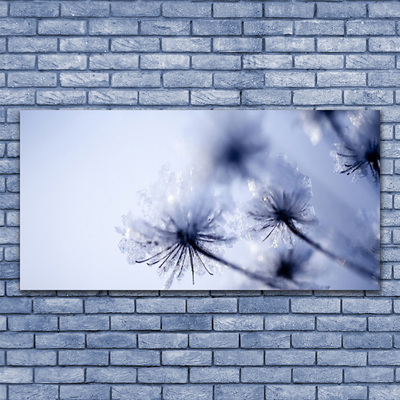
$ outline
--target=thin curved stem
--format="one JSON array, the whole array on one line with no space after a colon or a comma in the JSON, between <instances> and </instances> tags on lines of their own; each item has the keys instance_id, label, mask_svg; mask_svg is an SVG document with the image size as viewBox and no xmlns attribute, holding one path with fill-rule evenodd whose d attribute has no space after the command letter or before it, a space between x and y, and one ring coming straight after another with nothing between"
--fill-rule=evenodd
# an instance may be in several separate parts
<instances>
[{"instance_id":1,"label":"thin curved stem","mask_svg":"<svg viewBox=\"0 0 400 400\"><path fill-rule=\"evenodd\" d=\"M291 224L286 224L289 230L295 235L304 241L312 247L317 250L321 252L339 264L343 266L348 267L369 278L374 278L378 280L381 278L374 273L367 270L361 266L351 261L345 259L339 256L327 249L326 249L300 231Z\"/></svg>"},{"instance_id":2,"label":"thin curved stem","mask_svg":"<svg viewBox=\"0 0 400 400\"><path fill-rule=\"evenodd\" d=\"M195 250L206 257L211 259L215 261L241 273L252 279L257 280L275 289L281 289L273 280L255 272L250 271L243 268L220 257L219 257L205 249L201 247L194 243L193 247Z\"/></svg>"}]
</instances>

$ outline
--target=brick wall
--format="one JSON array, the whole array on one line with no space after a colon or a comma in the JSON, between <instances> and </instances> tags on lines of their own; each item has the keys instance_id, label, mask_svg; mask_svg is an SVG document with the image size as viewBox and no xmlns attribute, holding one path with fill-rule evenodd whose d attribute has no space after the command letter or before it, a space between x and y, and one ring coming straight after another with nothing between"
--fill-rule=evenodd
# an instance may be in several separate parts
<instances>
[{"instance_id":1,"label":"brick wall","mask_svg":"<svg viewBox=\"0 0 400 400\"><path fill-rule=\"evenodd\" d=\"M400 22L400 1L280 1L276 2L250 1L76 1L0 1L0 209L0 332L0 399L198 399L232 400L255 399L359 399L382 400L400 398L400 289L400 93ZM382 290L378 292L69 292L19 292L19 214L18 145L20 108L201 108L226 107L241 108L316 107L369 107L382 109Z\"/></svg>"}]
</instances>

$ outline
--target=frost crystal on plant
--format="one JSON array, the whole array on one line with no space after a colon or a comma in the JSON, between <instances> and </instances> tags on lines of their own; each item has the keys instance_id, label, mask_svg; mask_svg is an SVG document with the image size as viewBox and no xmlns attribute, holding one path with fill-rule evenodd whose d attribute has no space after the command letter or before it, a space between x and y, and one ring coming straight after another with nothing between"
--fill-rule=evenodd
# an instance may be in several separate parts
<instances>
[{"instance_id":1,"label":"frost crystal on plant","mask_svg":"<svg viewBox=\"0 0 400 400\"><path fill-rule=\"evenodd\" d=\"M170 274L165 286L166 289L170 287L175 277L179 279L190 269L194 285L195 273L206 273L213 275L212 270L219 264L216 260L209 257L209 253L213 252L234 239L227 236L223 227L225 222L221 208L217 207L210 196L201 196L199 192L192 192L184 199L180 197L178 202L168 194L167 201L168 206L160 213L158 221L152 223L141 220L134 220L131 216L123 217L124 228L119 228L119 232L125 236L120 242L119 247L122 253L126 254L129 263L146 263L150 266L156 265L161 275Z\"/></svg>"},{"instance_id":2,"label":"frost crystal on plant","mask_svg":"<svg viewBox=\"0 0 400 400\"><path fill-rule=\"evenodd\" d=\"M361 113L349 113L349 118L353 125L350 129L343 130L340 137L341 141L335 145L336 151L333 155L336 162L336 172L343 174L365 177L369 174L373 177L374 181L378 182L380 175L380 143L379 112L370 111Z\"/></svg>"},{"instance_id":3,"label":"frost crystal on plant","mask_svg":"<svg viewBox=\"0 0 400 400\"><path fill-rule=\"evenodd\" d=\"M248 214L252 218L253 224L252 230L256 232L265 232L264 241L272 235L274 245L276 246L280 236L284 242L292 244L293 238L293 231L297 232L303 230L305 226L314 223L316 220L313 208L311 204L312 192L310 179L299 172L283 160L278 160L276 167L277 173L279 170L279 176L273 177L270 184L266 187L263 187L255 191L255 199L252 201L251 208Z\"/></svg>"}]
</instances>

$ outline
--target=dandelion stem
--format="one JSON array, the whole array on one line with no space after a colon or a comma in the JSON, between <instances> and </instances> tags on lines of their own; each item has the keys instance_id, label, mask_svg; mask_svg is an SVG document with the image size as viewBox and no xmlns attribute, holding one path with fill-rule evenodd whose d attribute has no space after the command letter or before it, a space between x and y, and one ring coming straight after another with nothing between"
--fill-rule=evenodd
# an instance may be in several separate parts
<instances>
[{"instance_id":1,"label":"dandelion stem","mask_svg":"<svg viewBox=\"0 0 400 400\"><path fill-rule=\"evenodd\" d=\"M345 259L337 255L321 246L321 245L310 238L293 226L293 224L287 224L287 226L292 233L304 241L312 247L317 250L321 252L339 264L343 266L348 267L369 278L379 279L379 276L374 273L367 270L361 266L351 261Z\"/></svg>"},{"instance_id":2,"label":"dandelion stem","mask_svg":"<svg viewBox=\"0 0 400 400\"><path fill-rule=\"evenodd\" d=\"M252 279L257 280L275 289L281 289L274 281L274 280L257 273L245 269L237 265L217 256L205 249L201 247L194 243L193 248L194 250L208 258L212 259L215 261L241 273Z\"/></svg>"}]
</instances>

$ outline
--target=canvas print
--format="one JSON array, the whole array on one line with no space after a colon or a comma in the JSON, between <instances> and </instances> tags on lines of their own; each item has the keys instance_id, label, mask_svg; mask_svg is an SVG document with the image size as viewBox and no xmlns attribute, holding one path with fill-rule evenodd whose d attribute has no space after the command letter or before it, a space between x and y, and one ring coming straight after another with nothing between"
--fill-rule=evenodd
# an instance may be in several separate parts
<instances>
[{"instance_id":1,"label":"canvas print","mask_svg":"<svg viewBox=\"0 0 400 400\"><path fill-rule=\"evenodd\" d=\"M333 110L97 110L27 110L21 112L21 288L25 290L305 290L380 290L380 111L364 110L345 111Z\"/></svg>"}]
</instances>

